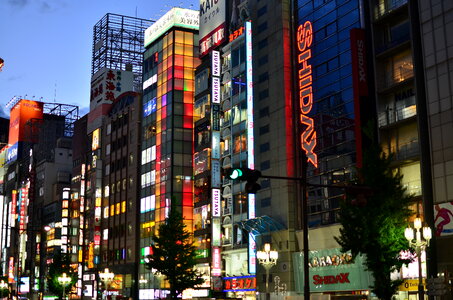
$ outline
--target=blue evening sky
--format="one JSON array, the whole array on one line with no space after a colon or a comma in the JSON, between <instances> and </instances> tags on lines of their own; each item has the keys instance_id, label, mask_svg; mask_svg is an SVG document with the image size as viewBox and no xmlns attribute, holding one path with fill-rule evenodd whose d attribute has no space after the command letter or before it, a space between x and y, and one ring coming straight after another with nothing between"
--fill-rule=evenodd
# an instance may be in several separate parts
<instances>
[{"instance_id":1,"label":"blue evening sky","mask_svg":"<svg viewBox=\"0 0 453 300\"><path fill-rule=\"evenodd\" d=\"M176 6L198 10L199 6L199 0L0 0L0 57L5 60L5 65L0 73L0 107L9 117L9 110L4 106L13 96L21 96L28 99L49 102L64 103L78 105L82 116L88 111L91 69L92 39L92 28L107 13L113 13L147 19L156 20L172 7Z\"/></svg>"}]
</instances>

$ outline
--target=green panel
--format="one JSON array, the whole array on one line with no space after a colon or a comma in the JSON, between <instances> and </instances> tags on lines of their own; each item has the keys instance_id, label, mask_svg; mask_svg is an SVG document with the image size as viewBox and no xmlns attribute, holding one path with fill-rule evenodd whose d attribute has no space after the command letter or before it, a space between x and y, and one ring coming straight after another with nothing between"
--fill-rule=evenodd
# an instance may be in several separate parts
<instances>
[{"instance_id":1,"label":"green panel","mask_svg":"<svg viewBox=\"0 0 453 300\"><path fill-rule=\"evenodd\" d=\"M350 253L341 253L339 248L310 251L309 256L309 272L310 292L315 293L341 291L366 290L370 288L371 280L371 274L365 270L363 263L364 259L363 256L359 256L352 262ZM304 272L303 271L303 253L293 253L293 260L296 288L296 292L303 293Z\"/></svg>"}]
</instances>

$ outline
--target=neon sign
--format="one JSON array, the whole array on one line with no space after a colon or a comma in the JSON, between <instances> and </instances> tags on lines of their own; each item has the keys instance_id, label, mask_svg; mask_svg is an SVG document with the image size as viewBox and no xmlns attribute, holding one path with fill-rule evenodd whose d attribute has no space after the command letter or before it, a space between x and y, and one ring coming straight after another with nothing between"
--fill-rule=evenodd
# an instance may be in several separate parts
<instances>
[{"instance_id":1,"label":"neon sign","mask_svg":"<svg viewBox=\"0 0 453 300\"><path fill-rule=\"evenodd\" d=\"M298 72L299 90L300 124L305 128L301 135L301 147L305 152L309 162L316 168L318 165L317 155L314 150L317 143L316 139L317 135L314 129L314 119L308 116L311 111L313 106L312 77L312 69L308 61L311 57L311 51L310 47L313 40L313 31L311 21L306 21L304 24L299 26L297 32L297 44L299 52L298 59L298 63L300 64Z\"/></svg>"}]
</instances>

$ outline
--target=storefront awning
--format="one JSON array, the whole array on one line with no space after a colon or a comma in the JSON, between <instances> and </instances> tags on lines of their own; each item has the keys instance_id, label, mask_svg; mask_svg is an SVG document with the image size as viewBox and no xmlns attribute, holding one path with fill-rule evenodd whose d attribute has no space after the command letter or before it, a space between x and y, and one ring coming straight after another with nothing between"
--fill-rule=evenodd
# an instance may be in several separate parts
<instances>
[{"instance_id":1,"label":"storefront awning","mask_svg":"<svg viewBox=\"0 0 453 300\"><path fill-rule=\"evenodd\" d=\"M287 229L283 225L279 223L272 218L266 215L258 217L252 219L244 220L246 221L237 222L238 226L243 229L255 235L259 235L272 232Z\"/></svg>"}]
</instances>

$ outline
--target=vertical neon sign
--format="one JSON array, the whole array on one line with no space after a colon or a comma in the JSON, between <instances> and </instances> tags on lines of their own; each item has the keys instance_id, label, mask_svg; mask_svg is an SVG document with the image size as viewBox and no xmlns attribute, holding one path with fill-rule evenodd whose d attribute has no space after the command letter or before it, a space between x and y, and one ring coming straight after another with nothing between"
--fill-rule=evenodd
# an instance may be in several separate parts
<instances>
[{"instance_id":1,"label":"vertical neon sign","mask_svg":"<svg viewBox=\"0 0 453 300\"><path fill-rule=\"evenodd\" d=\"M297 44L299 52L298 57L299 68L298 72L299 90L300 123L304 129L301 135L301 147L306 153L308 160L314 167L318 166L317 154L315 153L314 149L317 143L316 139L317 135L314 129L314 119L308 116L312 109L313 105L312 78L312 69L308 61L311 57L311 51L310 46L312 45L313 35L312 23L307 20L304 24L299 26L297 32Z\"/></svg>"},{"instance_id":2,"label":"vertical neon sign","mask_svg":"<svg viewBox=\"0 0 453 300\"><path fill-rule=\"evenodd\" d=\"M253 103L253 77L252 54L252 31L251 22L247 21L245 24L245 30L246 62L247 106L247 167L254 170L254 136ZM250 274L256 274L256 245L254 235L249 232L248 255L248 268ZM255 194L248 194L248 218L251 219L256 217L255 206Z\"/></svg>"}]
</instances>

